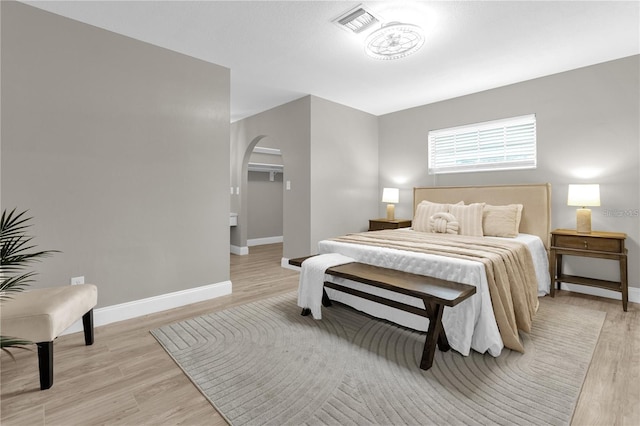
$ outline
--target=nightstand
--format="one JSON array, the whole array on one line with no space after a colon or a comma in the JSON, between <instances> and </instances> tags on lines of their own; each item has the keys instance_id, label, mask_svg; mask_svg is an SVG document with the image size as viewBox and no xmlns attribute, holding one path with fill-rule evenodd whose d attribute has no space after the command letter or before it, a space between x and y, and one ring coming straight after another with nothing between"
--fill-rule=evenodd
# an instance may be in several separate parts
<instances>
[{"instance_id":1,"label":"nightstand","mask_svg":"<svg viewBox=\"0 0 640 426\"><path fill-rule=\"evenodd\" d=\"M413 221L405 219L397 219L391 220L382 218L380 219L373 219L369 220L369 231L373 231L387 229L396 229L400 228L411 227Z\"/></svg>"},{"instance_id":2,"label":"nightstand","mask_svg":"<svg viewBox=\"0 0 640 426\"><path fill-rule=\"evenodd\" d=\"M628 297L627 252L625 245L626 233L603 232L595 231L588 234L581 234L574 230L558 229L551 232L551 256L550 260L551 284L550 295L554 298L556 287L560 289L561 282L570 283L601 288L621 292L623 309L627 312ZM620 282L588 278L562 274L562 255L618 260L620 269Z\"/></svg>"}]
</instances>

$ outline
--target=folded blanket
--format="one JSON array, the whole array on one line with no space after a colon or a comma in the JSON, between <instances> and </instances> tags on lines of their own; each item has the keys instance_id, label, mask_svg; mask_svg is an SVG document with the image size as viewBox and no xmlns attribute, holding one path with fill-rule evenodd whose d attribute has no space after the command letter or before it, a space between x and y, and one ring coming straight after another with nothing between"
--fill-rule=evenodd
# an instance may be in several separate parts
<instances>
[{"instance_id":1,"label":"folded blanket","mask_svg":"<svg viewBox=\"0 0 640 426\"><path fill-rule=\"evenodd\" d=\"M298 306L302 308L309 308L314 319L321 319L321 309L323 289L325 278L325 271L330 267L348 263L354 262L354 259L337 253L330 253L316 256L306 259L302 264L299 283L298 296Z\"/></svg>"}]
</instances>

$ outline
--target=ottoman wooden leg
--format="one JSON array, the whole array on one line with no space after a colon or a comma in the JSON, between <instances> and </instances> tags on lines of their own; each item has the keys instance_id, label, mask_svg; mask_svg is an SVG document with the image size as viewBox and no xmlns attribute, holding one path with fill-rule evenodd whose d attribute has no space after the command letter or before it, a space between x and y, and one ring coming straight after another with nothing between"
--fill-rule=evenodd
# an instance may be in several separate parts
<instances>
[{"instance_id":1,"label":"ottoman wooden leg","mask_svg":"<svg viewBox=\"0 0 640 426\"><path fill-rule=\"evenodd\" d=\"M87 313L83 315L82 320L83 318L83 324L85 343L87 345L92 345L94 342L93 316L93 308L87 312Z\"/></svg>"},{"instance_id":2,"label":"ottoman wooden leg","mask_svg":"<svg viewBox=\"0 0 640 426\"><path fill-rule=\"evenodd\" d=\"M37 343L38 351L40 385L42 391L48 389L53 385L53 340L48 342L41 342Z\"/></svg>"}]
</instances>

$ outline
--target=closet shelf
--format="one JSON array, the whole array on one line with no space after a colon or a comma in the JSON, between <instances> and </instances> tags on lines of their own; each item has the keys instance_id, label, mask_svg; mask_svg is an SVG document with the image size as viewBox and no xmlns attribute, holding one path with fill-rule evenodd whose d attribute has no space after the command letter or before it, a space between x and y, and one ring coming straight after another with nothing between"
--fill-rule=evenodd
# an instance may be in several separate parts
<instances>
[{"instance_id":1,"label":"closet shelf","mask_svg":"<svg viewBox=\"0 0 640 426\"><path fill-rule=\"evenodd\" d=\"M253 163L249 162L248 165L248 170L256 172L283 172L284 166L279 164L257 163Z\"/></svg>"}]
</instances>

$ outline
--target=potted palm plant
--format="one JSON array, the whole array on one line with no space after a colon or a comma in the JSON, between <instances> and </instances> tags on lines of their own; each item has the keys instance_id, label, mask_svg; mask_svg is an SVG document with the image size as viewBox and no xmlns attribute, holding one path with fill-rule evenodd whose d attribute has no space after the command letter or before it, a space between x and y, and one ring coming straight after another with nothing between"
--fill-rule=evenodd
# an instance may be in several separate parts
<instances>
[{"instance_id":1,"label":"potted palm plant","mask_svg":"<svg viewBox=\"0 0 640 426\"><path fill-rule=\"evenodd\" d=\"M33 282L36 272L30 269L33 263L56 252L56 250L34 251L35 247L32 243L33 237L28 234L28 230L32 225L32 218L26 215L27 211L19 212L14 209L10 211L3 211L0 221L0 304L11 298L12 294L22 291ZM25 345L34 343L29 341L15 337L0 335L0 348L14 358L7 348L25 348Z\"/></svg>"}]
</instances>

